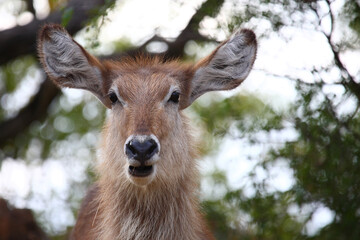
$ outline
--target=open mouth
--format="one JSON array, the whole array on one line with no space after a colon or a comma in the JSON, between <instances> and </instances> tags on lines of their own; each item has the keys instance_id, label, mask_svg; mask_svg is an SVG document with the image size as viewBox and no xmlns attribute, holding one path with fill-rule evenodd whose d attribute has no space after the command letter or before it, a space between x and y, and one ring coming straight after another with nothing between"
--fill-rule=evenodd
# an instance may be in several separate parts
<instances>
[{"instance_id":1,"label":"open mouth","mask_svg":"<svg viewBox=\"0 0 360 240\"><path fill-rule=\"evenodd\" d=\"M136 167L132 166L129 166L129 174L136 177L145 177L150 175L153 171L153 167L152 165L150 166L140 166Z\"/></svg>"}]
</instances>

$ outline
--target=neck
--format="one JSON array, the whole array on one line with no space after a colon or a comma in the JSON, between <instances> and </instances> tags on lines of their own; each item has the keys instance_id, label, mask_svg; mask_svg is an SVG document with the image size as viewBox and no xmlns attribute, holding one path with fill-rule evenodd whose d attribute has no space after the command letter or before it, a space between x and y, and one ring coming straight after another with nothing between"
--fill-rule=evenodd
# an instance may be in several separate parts
<instances>
[{"instance_id":1,"label":"neck","mask_svg":"<svg viewBox=\"0 0 360 240\"><path fill-rule=\"evenodd\" d=\"M100 225L99 227L101 236L100 239L199 239L202 231L203 225L198 209L198 201L196 197L196 184L193 179L197 179L193 176L188 176L174 184L168 185L154 183L144 187L136 186L128 181L119 178L117 182L109 182L110 179L101 178L99 182L100 192L100 205L101 213L99 213Z\"/></svg>"}]
</instances>

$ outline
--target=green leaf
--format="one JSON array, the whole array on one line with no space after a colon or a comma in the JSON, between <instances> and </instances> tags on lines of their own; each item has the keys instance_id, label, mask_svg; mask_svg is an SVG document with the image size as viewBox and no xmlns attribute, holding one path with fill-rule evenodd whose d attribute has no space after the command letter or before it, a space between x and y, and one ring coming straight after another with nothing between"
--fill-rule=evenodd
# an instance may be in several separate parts
<instances>
[{"instance_id":1,"label":"green leaf","mask_svg":"<svg viewBox=\"0 0 360 240\"><path fill-rule=\"evenodd\" d=\"M61 25L64 27L66 27L72 18L74 10L72 7L67 7L69 8L64 8L62 11Z\"/></svg>"}]
</instances>

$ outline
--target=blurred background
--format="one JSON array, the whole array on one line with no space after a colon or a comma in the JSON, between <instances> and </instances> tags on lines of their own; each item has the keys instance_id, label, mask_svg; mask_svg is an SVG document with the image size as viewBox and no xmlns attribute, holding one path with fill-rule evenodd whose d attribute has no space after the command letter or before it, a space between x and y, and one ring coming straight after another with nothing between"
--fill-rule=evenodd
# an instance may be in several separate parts
<instances>
[{"instance_id":1,"label":"blurred background","mask_svg":"<svg viewBox=\"0 0 360 240\"><path fill-rule=\"evenodd\" d=\"M88 186L97 178L92 168L96 162L96 150L102 124L108 112L94 96L80 90L59 90L48 80L39 64L36 52L36 36L39 28L46 22L60 23L90 52L103 59L116 59L141 52L163 55L167 59L178 58L185 62L195 62L208 54L237 28L249 28L257 33L259 48L254 68L247 80L237 89L229 92L205 94L191 107L185 110L192 120L200 145L201 194L202 206L216 239L360 239L360 2L356 0L196 0L189 1L181 0L0 0L0 199L0 239L47 239L66 239L74 224L80 204ZM23 220L33 227L20 227ZM29 235L19 235L22 230Z\"/></svg>"}]
</instances>

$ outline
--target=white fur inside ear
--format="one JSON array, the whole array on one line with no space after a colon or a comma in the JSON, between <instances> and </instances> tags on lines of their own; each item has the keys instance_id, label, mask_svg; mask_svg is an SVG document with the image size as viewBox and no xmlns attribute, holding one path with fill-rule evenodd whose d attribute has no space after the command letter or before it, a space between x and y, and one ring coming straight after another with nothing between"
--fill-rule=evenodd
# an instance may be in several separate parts
<instances>
[{"instance_id":1,"label":"white fur inside ear","mask_svg":"<svg viewBox=\"0 0 360 240\"><path fill-rule=\"evenodd\" d=\"M207 68L211 73L224 76L224 77L232 79L245 79L250 71L255 58L256 52L256 45L252 44L248 45L247 41L242 34L235 34L230 40L219 49L211 61Z\"/></svg>"},{"instance_id":2,"label":"white fur inside ear","mask_svg":"<svg viewBox=\"0 0 360 240\"><path fill-rule=\"evenodd\" d=\"M256 44L255 35L253 41L249 42L248 36L245 35L250 33L239 31L231 37L224 45L220 47L207 65L198 69L195 74L192 84L191 100L194 100L205 92L219 90L226 90L235 88L247 77L251 69L256 56L256 52L257 48Z\"/></svg>"},{"instance_id":3,"label":"white fur inside ear","mask_svg":"<svg viewBox=\"0 0 360 240\"><path fill-rule=\"evenodd\" d=\"M99 69L91 65L83 51L74 41L70 35L62 31L53 30L50 34L48 39L44 40L42 46L42 50L47 73L62 87L69 87L89 90L98 96L100 95L101 83L101 73Z\"/></svg>"}]
</instances>

